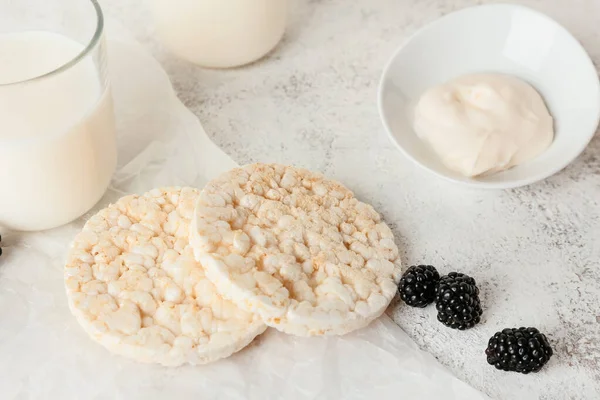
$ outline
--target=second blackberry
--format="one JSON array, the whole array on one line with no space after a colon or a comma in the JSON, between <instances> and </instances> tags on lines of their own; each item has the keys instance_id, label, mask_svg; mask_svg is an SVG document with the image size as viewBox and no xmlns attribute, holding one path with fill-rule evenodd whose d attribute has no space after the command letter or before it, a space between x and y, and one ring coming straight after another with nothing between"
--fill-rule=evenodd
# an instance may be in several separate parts
<instances>
[{"instance_id":1,"label":"second blackberry","mask_svg":"<svg viewBox=\"0 0 600 400\"><path fill-rule=\"evenodd\" d=\"M452 272L441 278L436 288L435 295L436 307L438 311L437 319L445 325L453 329L465 330L471 328L481 321L482 309L479 297L479 290L474 279L466 274Z\"/></svg>"}]
</instances>

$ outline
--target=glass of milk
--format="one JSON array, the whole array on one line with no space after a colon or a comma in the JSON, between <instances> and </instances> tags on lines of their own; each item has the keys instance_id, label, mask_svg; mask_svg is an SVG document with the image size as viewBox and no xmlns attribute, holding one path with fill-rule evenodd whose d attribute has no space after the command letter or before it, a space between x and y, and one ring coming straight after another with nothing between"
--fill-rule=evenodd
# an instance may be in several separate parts
<instances>
[{"instance_id":1,"label":"glass of milk","mask_svg":"<svg viewBox=\"0 0 600 400\"><path fill-rule=\"evenodd\" d=\"M81 216L93 207L105 193L116 167L117 157L114 116L107 74L102 13L96 0L0 0L0 225L11 229L28 231L49 229L65 224Z\"/></svg>"},{"instance_id":2,"label":"glass of milk","mask_svg":"<svg viewBox=\"0 0 600 400\"><path fill-rule=\"evenodd\" d=\"M274 48L283 36L286 24L288 0L153 0L154 4L153 10L158 35L164 45L176 55L186 60L205 67L218 68L226 68L240 66L258 60Z\"/></svg>"}]
</instances>

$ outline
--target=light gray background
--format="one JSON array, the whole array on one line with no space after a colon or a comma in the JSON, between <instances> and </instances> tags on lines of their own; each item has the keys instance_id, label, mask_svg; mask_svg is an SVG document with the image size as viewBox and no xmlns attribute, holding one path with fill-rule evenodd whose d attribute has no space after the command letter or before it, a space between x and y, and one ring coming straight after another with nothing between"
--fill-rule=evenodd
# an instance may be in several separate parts
<instances>
[{"instance_id":1,"label":"light gray background","mask_svg":"<svg viewBox=\"0 0 600 400\"><path fill-rule=\"evenodd\" d=\"M600 157L600 139L597 135L583 155L565 170L544 182L529 187L506 191L480 191L454 186L417 169L396 150L385 134L376 109L376 90L382 68L394 50L416 29L444 14L482 1L452 0L292 0L289 25L285 39L269 57L250 66L234 70L204 70L173 58L156 42L146 4L137 0L101 0L108 14L118 17L165 67L182 101L198 116L210 137L240 164L260 161L289 163L317 170L341 181L381 211L397 236L405 264L430 263L444 273L457 270L474 276L481 287L484 310L483 322L468 332L451 331L436 321L434 307L418 311L395 303L390 312L397 323L425 350L430 352L459 377L496 399L600 399ZM547 333L557 354L541 373L526 376L500 372L487 365L483 351L490 336L499 329L524 325L537 327ZM597 64L600 60L600 0L533 0L517 2L547 13L568 28L583 44Z\"/></svg>"}]
</instances>

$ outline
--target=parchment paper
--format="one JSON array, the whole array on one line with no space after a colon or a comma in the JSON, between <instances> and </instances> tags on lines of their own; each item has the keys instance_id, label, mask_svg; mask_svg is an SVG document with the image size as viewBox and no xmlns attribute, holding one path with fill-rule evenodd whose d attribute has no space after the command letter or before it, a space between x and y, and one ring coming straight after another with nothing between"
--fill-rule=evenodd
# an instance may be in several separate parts
<instances>
[{"instance_id":1,"label":"parchment paper","mask_svg":"<svg viewBox=\"0 0 600 400\"><path fill-rule=\"evenodd\" d=\"M419 350L406 334L385 315L367 328L343 337L315 338L297 338L269 330L246 349L228 359L205 366L173 368L139 364L111 354L88 338L69 312L63 284L63 262L69 243L91 213L67 226L47 232L29 233L2 232L5 253L0 259L0 398L5 399L422 399L471 400L488 398L452 375L430 355ZM199 187L220 172L234 167L235 163L209 140L196 117L179 102L162 67L118 26L111 24L109 31L109 60L118 125L120 166L109 191L97 209L126 193L141 192L162 185L191 185Z\"/></svg>"}]
</instances>

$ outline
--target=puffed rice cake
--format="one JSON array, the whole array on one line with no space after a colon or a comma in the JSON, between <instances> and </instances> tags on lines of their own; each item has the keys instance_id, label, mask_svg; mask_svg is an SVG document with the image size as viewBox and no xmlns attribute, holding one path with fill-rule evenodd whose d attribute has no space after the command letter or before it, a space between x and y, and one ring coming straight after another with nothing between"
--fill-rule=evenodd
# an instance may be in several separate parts
<instances>
[{"instance_id":1,"label":"puffed rice cake","mask_svg":"<svg viewBox=\"0 0 600 400\"><path fill-rule=\"evenodd\" d=\"M205 276L202 266L195 260L188 240L190 222L199 191L191 188L154 189L142 196L136 195L126 196L98 213L89 220L72 245L65 268L65 282L70 308L80 324L91 338L112 352L138 361L173 366L184 364L201 364L226 357L243 348L267 328L253 313L243 311L217 294L215 288Z\"/></svg>"},{"instance_id":2,"label":"puffed rice cake","mask_svg":"<svg viewBox=\"0 0 600 400\"><path fill-rule=\"evenodd\" d=\"M286 333L302 336L344 334L365 326L383 313L395 295L401 274L401 263L392 232L372 206L358 201L350 190L338 183L308 170L275 164L254 164L232 170L211 181L201 192L190 232L190 239L196 258L204 266L206 275L221 295L245 310L259 314L266 324Z\"/></svg>"}]
</instances>

